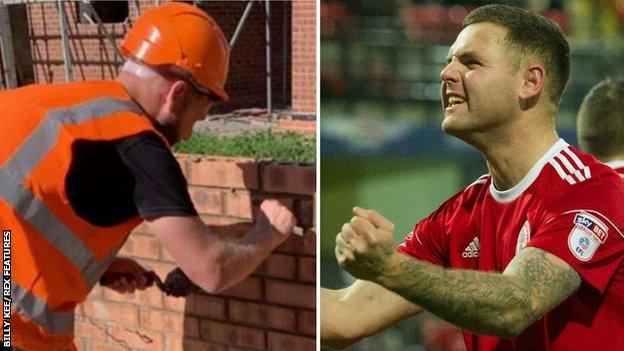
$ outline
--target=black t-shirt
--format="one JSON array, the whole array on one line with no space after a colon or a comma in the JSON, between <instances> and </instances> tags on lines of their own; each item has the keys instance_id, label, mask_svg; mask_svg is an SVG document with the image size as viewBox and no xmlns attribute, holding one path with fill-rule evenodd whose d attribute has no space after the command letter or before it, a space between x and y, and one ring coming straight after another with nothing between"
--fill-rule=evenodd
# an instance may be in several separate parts
<instances>
[{"instance_id":1,"label":"black t-shirt","mask_svg":"<svg viewBox=\"0 0 624 351\"><path fill-rule=\"evenodd\" d=\"M152 133L147 133L111 142L78 141L73 146L74 157L66 179L66 190L68 198L75 212L82 218L92 224L103 227L116 225L138 214L146 220L166 216L191 216L198 215L187 191L187 183L175 158L162 140Z\"/></svg>"}]
</instances>

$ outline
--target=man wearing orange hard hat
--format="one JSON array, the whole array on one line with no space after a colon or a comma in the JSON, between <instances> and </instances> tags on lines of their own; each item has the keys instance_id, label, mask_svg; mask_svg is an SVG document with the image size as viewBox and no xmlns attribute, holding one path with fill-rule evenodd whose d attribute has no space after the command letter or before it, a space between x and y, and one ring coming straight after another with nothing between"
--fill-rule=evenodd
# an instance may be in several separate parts
<instances>
[{"instance_id":1,"label":"man wearing orange hard hat","mask_svg":"<svg viewBox=\"0 0 624 351\"><path fill-rule=\"evenodd\" d=\"M121 46L126 62L117 80L36 85L0 92L0 104L3 108L3 122L0 129L0 225L11 232L13 256L11 321L13 346L22 350L74 350L74 309L104 275L108 286L120 292L143 289L153 283L148 272L132 260L115 257L131 230L143 221L176 261L182 270L196 285L209 292L218 292L244 279L291 233L295 222L293 214L276 200L265 200L261 205L254 228L239 241L218 238L199 218L188 194L186 180L168 146L190 136L194 123L204 118L214 101L229 99L224 87L228 72L229 48L221 29L211 17L196 7L181 3L168 3L145 12L134 24Z\"/></svg>"}]
</instances>

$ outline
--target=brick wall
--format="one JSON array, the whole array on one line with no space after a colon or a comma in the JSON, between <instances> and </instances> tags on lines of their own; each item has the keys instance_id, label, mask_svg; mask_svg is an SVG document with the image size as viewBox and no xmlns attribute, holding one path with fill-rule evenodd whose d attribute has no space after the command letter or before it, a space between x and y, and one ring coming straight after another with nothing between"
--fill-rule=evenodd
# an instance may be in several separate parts
<instances>
[{"instance_id":1,"label":"brick wall","mask_svg":"<svg viewBox=\"0 0 624 351\"><path fill-rule=\"evenodd\" d=\"M250 159L177 155L189 183L189 190L193 200L204 221L226 230L217 230L217 234L240 236L252 226L252 198L278 197L291 202L301 225L306 229L303 236L293 235L277 248L251 276L236 286L218 295L211 295L201 292L191 294L185 298L168 297L154 287L131 294L119 294L111 290L97 286L86 301L79 306L75 325L78 349L87 351L104 350L154 350L165 351L216 350L223 351L268 350L298 351L315 350L315 318L316 236L314 229L315 167L288 164L260 163ZM133 258L148 269L153 269L163 279L176 265L154 236L146 232L145 226L140 226L130 237L119 255Z\"/></svg>"},{"instance_id":2,"label":"brick wall","mask_svg":"<svg viewBox=\"0 0 624 351\"><path fill-rule=\"evenodd\" d=\"M232 50L230 72L226 88L232 98L226 105L216 107L221 112L238 108L266 106L266 84L265 75L266 67L265 44L264 4L254 3L252 10L235 45ZM116 59L109 43L98 31L96 25L78 23L75 8L77 2L65 2L64 6L68 17L70 37L70 46L74 64L73 73L75 80L96 79L109 79L115 76L121 63L121 59ZM35 69L35 78L37 82L61 82L65 80L58 13L55 2L27 4L28 19L30 24L32 52ZM271 5L271 48L273 79L273 103L275 107L287 107L291 101L291 63L290 54L291 2L273 1ZM227 38L231 38L244 10L246 2L231 2L204 2L200 4L221 26ZM135 19L138 14L155 5L156 1L129 1L130 18ZM128 26L123 24L104 24L119 46ZM297 64L310 64L309 60L295 63ZM291 21L298 29L297 20Z\"/></svg>"},{"instance_id":3,"label":"brick wall","mask_svg":"<svg viewBox=\"0 0 624 351\"><path fill-rule=\"evenodd\" d=\"M292 110L296 112L316 114L316 10L317 2L312 0L293 1L292 8Z\"/></svg>"},{"instance_id":4,"label":"brick wall","mask_svg":"<svg viewBox=\"0 0 624 351\"><path fill-rule=\"evenodd\" d=\"M276 130L282 132L286 132L290 131L295 132L309 134L316 134L316 121L303 121L292 119L287 118L283 118L277 120Z\"/></svg>"}]
</instances>

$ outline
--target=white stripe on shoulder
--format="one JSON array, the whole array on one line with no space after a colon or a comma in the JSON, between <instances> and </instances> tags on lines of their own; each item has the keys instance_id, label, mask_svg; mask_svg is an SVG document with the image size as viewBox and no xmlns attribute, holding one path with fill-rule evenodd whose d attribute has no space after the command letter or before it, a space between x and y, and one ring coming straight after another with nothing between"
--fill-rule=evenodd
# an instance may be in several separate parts
<instances>
[{"instance_id":1,"label":"white stripe on shoulder","mask_svg":"<svg viewBox=\"0 0 624 351\"><path fill-rule=\"evenodd\" d=\"M624 168L624 160L613 160L615 161L610 161L603 163L614 169L620 168Z\"/></svg>"},{"instance_id":2,"label":"white stripe on shoulder","mask_svg":"<svg viewBox=\"0 0 624 351\"><path fill-rule=\"evenodd\" d=\"M579 170L583 170L584 174L587 179L591 178L591 175L590 168L584 164L576 154L571 151L569 147L568 147L563 150L574 162Z\"/></svg>"},{"instance_id":3,"label":"white stripe on shoulder","mask_svg":"<svg viewBox=\"0 0 624 351\"><path fill-rule=\"evenodd\" d=\"M485 174L481 176L472 183L465 188L467 189L477 184L485 184L490 176L490 174Z\"/></svg>"},{"instance_id":4,"label":"white stripe on shoulder","mask_svg":"<svg viewBox=\"0 0 624 351\"><path fill-rule=\"evenodd\" d=\"M555 156L565 167L567 171L567 173L571 175L575 175L577 179L581 182L585 180L585 179L580 173L570 162L563 154L564 153L560 153Z\"/></svg>"},{"instance_id":5,"label":"white stripe on shoulder","mask_svg":"<svg viewBox=\"0 0 624 351\"><path fill-rule=\"evenodd\" d=\"M565 180L571 185L575 184L576 182L571 176L565 173L559 164L555 159L556 158L552 158L549 162L557 172L560 177L564 180Z\"/></svg>"},{"instance_id":6,"label":"white stripe on shoulder","mask_svg":"<svg viewBox=\"0 0 624 351\"><path fill-rule=\"evenodd\" d=\"M575 153L571 150L569 144L563 148L549 160L549 162L557 172L560 177L571 185L585 181L591 178L591 172L588 166L585 165Z\"/></svg>"}]
</instances>

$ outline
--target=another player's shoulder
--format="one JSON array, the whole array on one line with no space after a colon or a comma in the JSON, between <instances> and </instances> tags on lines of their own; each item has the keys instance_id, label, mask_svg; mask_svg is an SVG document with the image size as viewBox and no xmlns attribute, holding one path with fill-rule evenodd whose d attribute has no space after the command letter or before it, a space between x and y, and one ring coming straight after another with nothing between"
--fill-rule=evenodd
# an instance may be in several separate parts
<instances>
[{"instance_id":1,"label":"another player's shoulder","mask_svg":"<svg viewBox=\"0 0 624 351\"><path fill-rule=\"evenodd\" d=\"M620 176L624 178L624 160L615 160L613 161L605 162L606 166L607 165L617 172Z\"/></svg>"},{"instance_id":2,"label":"another player's shoulder","mask_svg":"<svg viewBox=\"0 0 624 351\"><path fill-rule=\"evenodd\" d=\"M546 175L548 185L551 190L561 189L566 192L571 190L585 187L591 184L594 186L598 184L603 184L610 187L613 186L617 187L618 179L617 175L612 168L602 163L592 156L583 152L564 142L555 151L554 149L547 161L546 167L550 170ZM620 184L619 186L624 186L624 184Z\"/></svg>"},{"instance_id":3,"label":"another player's shoulder","mask_svg":"<svg viewBox=\"0 0 624 351\"><path fill-rule=\"evenodd\" d=\"M547 191L548 196L544 198L544 209L552 215L582 210L588 213L593 213L614 222L621 229L624 225L624 217L621 210L624 206L624 183L618 174L610 167L602 163L592 156L567 145L547 161L555 174L551 176L542 185Z\"/></svg>"}]
</instances>

